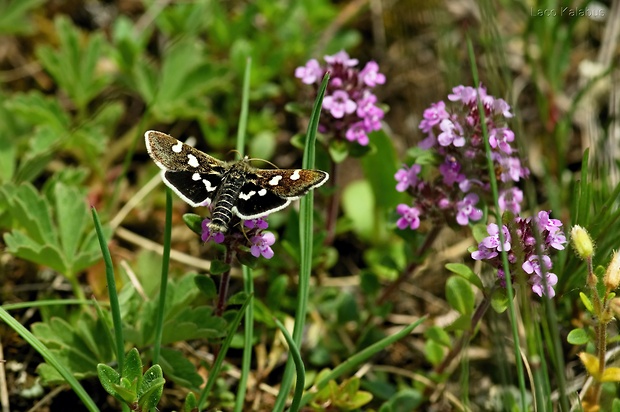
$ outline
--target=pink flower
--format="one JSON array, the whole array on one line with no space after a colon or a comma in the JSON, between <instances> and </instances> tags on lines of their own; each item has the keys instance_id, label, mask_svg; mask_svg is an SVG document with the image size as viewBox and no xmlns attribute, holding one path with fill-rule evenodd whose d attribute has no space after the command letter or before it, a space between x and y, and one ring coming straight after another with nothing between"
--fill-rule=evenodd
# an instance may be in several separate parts
<instances>
[{"instance_id":1,"label":"pink flower","mask_svg":"<svg viewBox=\"0 0 620 412\"><path fill-rule=\"evenodd\" d=\"M323 72L317 60L316 59L312 59L307 62L306 66L297 67L295 71L295 77L300 78L304 84L312 84L318 81L323 76Z\"/></svg>"},{"instance_id":2,"label":"pink flower","mask_svg":"<svg viewBox=\"0 0 620 412\"><path fill-rule=\"evenodd\" d=\"M270 232L266 232L261 235L256 235L251 238L252 246L250 247L250 251L253 256L256 257L262 256L267 259L271 259L274 255L274 253L270 246L274 244L275 240L275 236Z\"/></svg>"},{"instance_id":3,"label":"pink flower","mask_svg":"<svg viewBox=\"0 0 620 412\"><path fill-rule=\"evenodd\" d=\"M342 118L346 114L350 114L354 112L357 108L357 104L352 100L350 98L347 92L342 90L338 90L333 92L331 96L325 96L323 103L323 108L330 111L333 117L338 118Z\"/></svg>"}]
</instances>

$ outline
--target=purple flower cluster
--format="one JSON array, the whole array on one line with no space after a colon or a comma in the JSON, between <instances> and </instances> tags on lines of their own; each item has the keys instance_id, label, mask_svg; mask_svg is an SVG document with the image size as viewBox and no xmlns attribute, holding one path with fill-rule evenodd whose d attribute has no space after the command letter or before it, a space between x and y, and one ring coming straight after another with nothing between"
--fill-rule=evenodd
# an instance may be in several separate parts
<instances>
[{"instance_id":1,"label":"purple flower cluster","mask_svg":"<svg viewBox=\"0 0 620 412\"><path fill-rule=\"evenodd\" d=\"M295 77L299 78L303 83L314 85L316 91L326 72L330 72L330 80L325 93L319 128L319 132L332 134L336 139L344 139L365 146L369 143L368 133L381 129L381 121L384 116L384 111L377 105L377 97L370 91L376 86L385 83L385 75L379 72L379 65L373 61L368 62L361 71L357 68L358 60L350 58L346 51L341 51L332 56L323 56L326 64L323 68L316 59L309 60L305 66L298 67L295 72Z\"/></svg>"},{"instance_id":2,"label":"purple flower cluster","mask_svg":"<svg viewBox=\"0 0 620 412\"><path fill-rule=\"evenodd\" d=\"M507 225L502 226L504 238L504 244L500 240L498 224L492 223L487 226L488 237L484 238L478 245L478 250L472 252L471 257L475 260L485 260L498 270L498 277L501 285L505 287L505 276L500 255L502 250L507 252L512 274L518 263L523 271L529 276L529 281L533 292L540 296L544 294L551 298L555 296L554 286L558 280L557 276L549 271L553 266L549 255L550 249L563 250L567 240L562 228L562 222L557 219L551 219L547 211L540 211L536 218L526 218L516 217L510 230ZM538 231L543 242L541 249L542 253L539 255L534 231ZM543 276L546 280L546 290L544 283ZM518 247L514 247L515 243L518 242ZM518 256L516 250L522 255Z\"/></svg>"},{"instance_id":3,"label":"purple flower cluster","mask_svg":"<svg viewBox=\"0 0 620 412\"><path fill-rule=\"evenodd\" d=\"M243 221L244 233L239 229L234 229L240 227L237 225L228 231L226 235L220 232L214 234L210 233L208 224L211 220L207 218L202 221L202 231L201 238L203 242L213 241L218 244L229 242L233 247L237 247L242 243L247 243L248 238L250 242L249 246L246 244L245 247L249 247L250 252L254 257L258 257L262 256L267 259L270 259L275 255L271 247L275 242L275 237L273 233L264 231L268 226L268 222L262 218Z\"/></svg>"},{"instance_id":4,"label":"purple flower cluster","mask_svg":"<svg viewBox=\"0 0 620 412\"><path fill-rule=\"evenodd\" d=\"M412 205L401 204L396 208L400 217L396 223L399 228L418 229L420 217L435 219L442 217L449 221L454 220L461 226L480 220L484 214L477 204L491 204L489 173L495 173L501 185L499 200L501 211L509 211L515 214L520 212L524 193L513 185L529 175L529 170L522 165L516 154L516 149L511 146L515 138L514 132L507 127L506 122L512 115L510 106L502 99L488 95L484 87L473 88L460 85L452 89L453 93L448 95L448 103L441 101L433 104L425 110L419 127L426 137L419 143L419 148L432 151L437 163L437 172L423 174L431 179L420 178L421 165L404 166L395 175L397 191L409 193L414 199ZM495 169L488 171L483 135L483 118L478 110L477 97L483 102L485 121Z\"/></svg>"}]
</instances>

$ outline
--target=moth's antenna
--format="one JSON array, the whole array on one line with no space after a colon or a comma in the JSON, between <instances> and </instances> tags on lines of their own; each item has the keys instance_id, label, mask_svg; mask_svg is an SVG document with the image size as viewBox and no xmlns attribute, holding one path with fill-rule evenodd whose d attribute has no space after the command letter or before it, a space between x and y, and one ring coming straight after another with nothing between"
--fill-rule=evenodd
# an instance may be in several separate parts
<instances>
[{"instance_id":1,"label":"moth's antenna","mask_svg":"<svg viewBox=\"0 0 620 412\"><path fill-rule=\"evenodd\" d=\"M240 151L236 150L237 149L233 149L228 152L229 153L234 153L238 154L240 158L244 158L243 157Z\"/></svg>"},{"instance_id":2,"label":"moth's antenna","mask_svg":"<svg viewBox=\"0 0 620 412\"><path fill-rule=\"evenodd\" d=\"M279 169L279 167L273 163L265 159L259 158L251 158L247 160L250 161L261 161L266 163L272 166L277 169Z\"/></svg>"}]
</instances>

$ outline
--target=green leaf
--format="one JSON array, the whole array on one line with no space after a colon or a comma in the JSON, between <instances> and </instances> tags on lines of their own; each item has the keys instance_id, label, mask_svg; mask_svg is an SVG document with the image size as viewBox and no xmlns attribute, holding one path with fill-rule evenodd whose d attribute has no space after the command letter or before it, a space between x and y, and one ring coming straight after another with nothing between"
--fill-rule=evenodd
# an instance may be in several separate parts
<instances>
[{"instance_id":1,"label":"green leaf","mask_svg":"<svg viewBox=\"0 0 620 412\"><path fill-rule=\"evenodd\" d=\"M484 287L479 277L473 272L469 266L463 264L457 263L449 263L445 265L448 270L460 276L471 283L475 286L482 291Z\"/></svg>"},{"instance_id":2,"label":"green leaf","mask_svg":"<svg viewBox=\"0 0 620 412\"><path fill-rule=\"evenodd\" d=\"M437 366L443 360L444 356L444 347L438 343L432 340L426 340L424 348L424 353L426 358L433 366Z\"/></svg>"},{"instance_id":3,"label":"green leaf","mask_svg":"<svg viewBox=\"0 0 620 412\"><path fill-rule=\"evenodd\" d=\"M452 346L450 337L448 333L443 329L437 326L431 326L425 331L424 336L428 339L432 340L443 346L450 348Z\"/></svg>"},{"instance_id":4,"label":"green leaf","mask_svg":"<svg viewBox=\"0 0 620 412\"><path fill-rule=\"evenodd\" d=\"M586 330L582 328L578 328L571 330L568 335L567 338L568 343L572 344L573 345L583 345L588 343L589 339L589 338L588 334Z\"/></svg>"},{"instance_id":5,"label":"green leaf","mask_svg":"<svg viewBox=\"0 0 620 412\"><path fill-rule=\"evenodd\" d=\"M90 221L87 210L87 206L81 193L77 188L67 186L59 182L55 187L54 194L56 206L55 210L57 219L60 242L65 256L71 261L76 257L79 245L84 233L86 227Z\"/></svg>"},{"instance_id":6,"label":"green leaf","mask_svg":"<svg viewBox=\"0 0 620 412\"><path fill-rule=\"evenodd\" d=\"M196 368L189 360L185 358L181 352L168 348L162 347L161 350L160 365L167 377L176 383L184 387L197 391L202 384L204 383L202 377L196 372Z\"/></svg>"},{"instance_id":7,"label":"green leaf","mask_svg":"<svg viewBox=\"0 0 620 412\"><path fill-rule=\"evenodd\" d=\"M349 153L348 146L345 142L338 140L331 140L328 148L330 156L334 162L334 163L338 164L343 162L347 158Z\"/></svg>"},{"instance_id":8,"label":"green leaf","mask_svg":"<svg viewBox=\"0 0 620 412\"><path fill-rule=\"evenodd\" d=\"M503 288L495 289L491 297L491 305L497 313L503 313L508 307L508 298L506 290Z\"/></svg>"},{"instance_id":9,"label":"green leaf","mask_svg":"<svg viewBox=\"0 0 620 412\"><path fill-rule=\"evenodd\" d=\"M116 397L116 386L120 384L120 374L111 367L105 364L101 363L97 365L97 374L100 382L104 389L111 395Z\"/></svg>"},{"instance_id":10,"label":"green leaf","mask_svg":"<svg viewBox=\"0 0 620 412\"><path fill-rule=\"evenodd\" d=\"M163 388L166 380L163 378L162 369L159 365L154 365L145 372L140 389L138 393L139 398L138 403L141 406L142 410L151 410L157 406L163 392Z\"/></svg>"},{"instance_id":11,"label":"green leaf","mask_svg":"<svg viewBox=\"0 0 620 412\"><path fill-rule=\"evenodd\" d=\"M19 231L4 234L4 239L8 251L16 256L51 268L60 273L67 275L69 272L69 266L60 251L54 247L49 245L43 246L38 245L31 239Z\"/></svg>"},{"instance_id":12,"label":"green leaf","mask_svg":"<svg viewBox=\"0 0 620 412\"><path fill-rule=\"evenodd\" d=\"M371 187L368 181L362 180L350 183L344 190L342 196L342 205L345 215L352 223L352 227L353 231L366 241L372 241L375 231L375 198Z\"/></svg>"},{"instance_id":13,"label":"green leaf","mask_svg":"<svg viewBox=\"0 0 620 412\"><path fill-rule=\"evenodd\" d=\"M12 179L16 169L17 161L17 146L14 138L9 138L8 134L0 133L0 183L9 181Z\"/></svg>"},{"instance_id":14,"label":"green leaf","mask_svg":"<svg viewBox=\"0 0 620 412\"><path fill-rule=\"evenodd\" d=\"M187 213L183 215L183 219L188 228L197 234L200 235L202 234L202 221L205 219L197 214Z\"/></svg>"},{"instance_id":15,"label":"green leaf","mask_svg":"<svg viewBox=\"0 0 620 412\"><path fill-rule=\"evenodd\" d=\"M364 171L364 175L369 182L375 194L376 206L388 210L394 208L403 201L404 195L396 190L394 176L397 170L398 158L393 144L393 140L382 130L370 133L370 139L375 149L360 159Z\"/></svg>"},{"instance_id":16,"label":"green leaf","mask_svg":"<svg viewBox=\"0 0 620 412\"><path fill-rule=\"evenodd\" d=\"M92 34L85 43L80 43L80 31L65 17L58 17L55 22L56 30L59 37L59 48L56 50L48 46L39 47L36 51L37 56L44 67L67 93L79 109L85 109L90 100L100 93L110 80L108 76L97 72L97 64L100 58L105 55L103 51L104 39L101 33Z\"/></svg>"},{"instance_id":17,"label":"green leaf","mask_svg":"<svg viewBox=\"0 0 620 412\"><path fill-rule=\"evenodd\" d=\"M40 196L31 184L23 184L18 186L10 185L3 185L0 189L0 193L5 198L9 205L9 210L17 223L14 227L23 227L27 235L37 244L43 245L49 242L51 244L58 244L58 239L52 221L51 208L46 199Z\"/></svg>"},{"instance_id":18,"label":"green leaf","mask_svg":"<svg viewBox=\"0 0 620 412\"><path fill-rule=\"evenodd\" d=\"M195 284L202 293L209 299L211 299L217 296L217 289L214 281L211 277L203 275L196 275L194 279Z\"/></svg>"},{"instance_id":19,"label":"green leaf","mask_svg":"<svg viewBox=\"0 0 620 412\"><path fill-rule=\"evenodd\" d=\"M582 292L580 292L579 295L581 300L585 307L590 313L594 313L594 310L593 305L591 301L587 295Z\"/></svg>"},{"instance_id":20,"label":"green leaf","mask_svg":"<svg viewBox=\"0 0 620 412\"><path fill-rule=\"evenodd\" d=\"M196 396L193 392L189 392L184 403L182 411L185 412L194 412L199 409L198 408L198 403L196 397Z\"/></svg>"},{"instance_id":21,"label":"green leaf","mask_svg":"<svg viewBox=\"0 0 620 412\"><path fill-rule=\"evenodd\" d=\"M126 355L124 360L123 367L122 377L128 381L131 386L126 389L130 389L135 393L139 393L139 389L142 384L142 363L139 352L136 348L132 348Z\"/></svg>"},{"instance_id":22,"label":"green leaf","mask_svg":"<svg viewBox=\"0 0 620 412\"><path fill-rule=\"evenodd\" d=\"M475 301L474 302L475 297L471 287L471 284L463 278L455 276L451 276L446 283L446 297L449 305L463 315L469 315L473 312Z\"/></svg>"},{"instance_id":23,"label":"green leaf","mask_svg":"<svg viewBox=\"0 0 620 412\"><path fill-rule=\"evenodd\" d=\"M219 260L214 260L211 262L210 273L214 275L218 275L228 271L231 269L230 265L223 262Z\"/></svg>"},{"instance_id":24,"label":"green leaf","mask_svg":"<svg viewBox=\"0 0 620 412\"><path fill-rule=\"evenodd\" d=\"M0 2L0 33L5 35L12 34L29 33L33 30L33 26L27 16L27 14L30 10L35 8L44 2L43 0L30 0L8 1L4 0Z\"/></svg>"},{"instance_id":25,"label":"green leaf","mask_svg":"<svg viewBox=\"0 0 620 412\"><path fill-rule=\"evenodd\" d=\"M354 296L352 294L345 292L340 295L338 300L339 300L337 308L337 318L338 324L343 325L348 322L355 321L359 321L359 308L356 301Z\"/></svg>"}]
</instances>

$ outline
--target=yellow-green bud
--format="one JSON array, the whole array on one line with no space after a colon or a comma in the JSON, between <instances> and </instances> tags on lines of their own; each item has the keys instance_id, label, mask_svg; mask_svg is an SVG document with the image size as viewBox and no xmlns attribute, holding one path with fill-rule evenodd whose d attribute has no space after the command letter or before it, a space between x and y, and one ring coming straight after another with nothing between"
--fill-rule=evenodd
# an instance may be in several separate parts
<instances>
[{"instance_id":1,"label":"yellow-green bud","mask_svg":"<svg viewBox=\"0 0 620 412\"><path fill-rule=\"evenodd\" d=\"M576 252L580 258L584 260L591 259L594 253L594 248L593 243L589 234L585 229L578 225L575 225L571 230L571 236L572 244Z\"/></svg>"},{"instance_id":2,"label":"yellow-green bud","mask_svg":"<svg viewBox=\"0 0 620 412\"><path fill-rule=\"evenodd\" d=\"M604 283L607 291L611 291L617 289L620 284L620 253L617 251L615 251L611 261L607 268L604 278Z\"/></svg>"}]
</instances>

